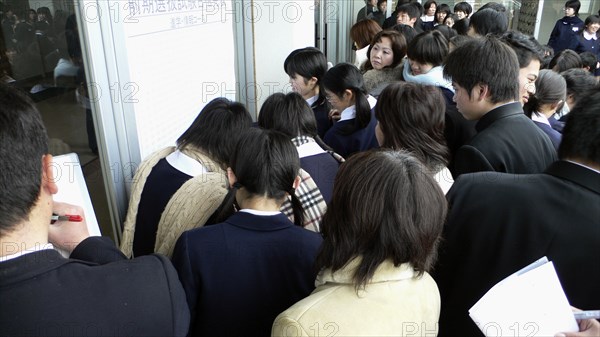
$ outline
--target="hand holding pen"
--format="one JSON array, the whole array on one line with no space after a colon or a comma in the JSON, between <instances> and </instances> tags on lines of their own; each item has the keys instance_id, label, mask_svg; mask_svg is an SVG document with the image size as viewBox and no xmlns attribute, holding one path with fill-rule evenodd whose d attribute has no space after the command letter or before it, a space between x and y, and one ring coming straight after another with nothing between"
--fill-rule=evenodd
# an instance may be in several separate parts
<instances>
[{"instance_id":1,"label":"hand holding pen","mask_svg":"<svg viewBox=\"0 0 600 337\"><path fill-rule=\"evenodd\" d=\"M50 220L49 231L49 242L55 246L68 252L71 252L78 244L89 236L87 225L83 216L84 213L81 207L64 203L54 202L53 205L53 215Z\"/></svg>"},{"instance_id":2,"label":"hand holding pen","mask_svg":"<svg viewBox=\"0 0 600 337\"><path fill-rule=\"evenodd\" d=\"M554 337L595 337L600 336L600 322L596 319L600 319L600 310L584 311L579 311L578 309L574 308L577 311L574 311L574 317L578 320L579 328L579 332L565 332L557 333Z\"/></svg>"}]
</instances>

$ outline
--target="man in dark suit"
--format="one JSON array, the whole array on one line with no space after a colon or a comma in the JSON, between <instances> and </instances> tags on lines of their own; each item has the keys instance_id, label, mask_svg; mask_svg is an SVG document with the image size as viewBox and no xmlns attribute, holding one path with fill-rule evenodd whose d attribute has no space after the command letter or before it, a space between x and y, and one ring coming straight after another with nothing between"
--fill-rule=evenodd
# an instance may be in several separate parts
<instances>
[{"instance_id":1,"label":"man in dark suit","mask_svg":"<svg viewBox=\"0 0 600 337\"><path fill-rule=\"evenodd\" d=\"M185 336L189 327L189 313L184 292L175 270L167 258L155 255L128 260L107 238L89 237L86 222L59 221L50 225L52 213L82 215L81 208L61 203L54 203L51 196L58 191L54 180L52 156L48 154L47 135L39 113L30 99L13 88L0 85L0 336ZM53 247L61 248L71 253L70 259L63 258Z\"/></svg>"},{"instance_id":2,"label":"man in dark suit","mask_svg":"<svg viewBox=\"0 0 600 337\"><path fill-rule=\"evenodd\" d=\"M519 64L515 52L507 45L494 36L487 36L481 39L475 39L458 48L448 55L443 74L452 80L455 91L454 100L460 113L468 120L477 120L476 128L477 134L465 145L459 148L454 157L454 177L467 172L490 171L513 173L540 173L551 163L557 159L555 150L550 140L530 119L525 116L519 98Z\"/></svg>"},{"instance_id":3,"label":"man in dark suit","mask_svg":"<svg viewBox=\"0 0 600 337\"><path fill-rule=\"evenodd\" d=\"M586 98L570 113L559 150L560 159L549 166L544 173L521 175L492 172L483 172L461 175L455 182L447 196L450 206L450 212L444 230L444 239L439 250L439 259L433 274L441 294L440 336L482 336L477 327L468 314L468 310L490 289L501 280L541 257L546 256L553 262L564 290L571 305L583 309L600 309L600 163L600 91L596 90L593 94ZM504 331L503 335L512 335L514 331Z\"/></svg>"}]
</instances>

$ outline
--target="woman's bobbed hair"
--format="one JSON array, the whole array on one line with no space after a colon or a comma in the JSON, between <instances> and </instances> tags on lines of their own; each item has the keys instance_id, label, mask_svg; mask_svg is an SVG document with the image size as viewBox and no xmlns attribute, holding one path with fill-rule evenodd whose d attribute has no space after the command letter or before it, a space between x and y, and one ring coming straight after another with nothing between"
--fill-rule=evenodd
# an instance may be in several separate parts
<instances>
[{"instance_id":1,"label":"woman's bobbed hair","mask_svg":"<svg viewBox=\"0 0 600 337\"><path fill-rule=\"evenodd\" d=\"M402 61L406 55L407 49L407 43L405 37L399 32L395 30L384 30L376 34L371 42L367 52L367 56L368 60L364 66L365 70L369 70L373 68L370 61L370 57L373 46L377 43L380 43L384 37L390 39L393 53L393 59L392 63L385 68L393 68L399 65Z\"/></svg>"},{"instance_id":2,"label":"woman's bobbed hair","mask_svg":"<svg viewBox=\"0 0 600 337\"><path fill-rule=\"evenodd\" d=\"M177 148L182 149L188 146L192 146L205 153L221 165L221 167L226 168L229 162L231 154L240 136L243 132L251 127L252 123L252 119L246 108L240 103L231 101L226 98L216 98L211 101L202 109L200 113L185 132L177 139Z\"/></svg>"},{"instance_id":3,"label":"woman's bobbed hair","mask_svg":"<svg viewBox=\"0 0 600 337\"><path fill-rule=\"evenodd\" d=\"M437 30L433 30L421 33L414 38L409 45L407 55L409 59L422 63L428 63L435 67L442 65L449 52L447 40L442 32Z\"/></svg>"},{"instance_id":4,"label":"woman's bobbed hair","mask_svg":"<svg viewBox=\"0 0 600 337\"><path fill-rule=\"evenodd\" d=\"M322 141L318 134L317 122L313 110L309 107L307 103L298 93L292 92L287 94L279 93L274 93L266 99L261 108L258 119L258 126L265 129L275 130L283 133L291 139L300 136L307 136L313 138L323 149L330 150L329 146Z\"/></svg>"},{"instance_id":5,"label":"woman's bobbed hair","mask_svg":"<svg viewBox=\"0 0 600 337\"><path fill-rule=\"evenodd\" d=\"M361 49L369 45L375 35L383 29L381 27L376 21L369 19L365 20L362 20L353 25L350 30L350 36L352 40L356 43L357 49Z\"/></svg>"},{"instance_id":6,"label":"woman's bobbed hair","mask_svg":"<svg viewBox=\"0 0 600 337\"><path fill-rule=\"evenodd\" d=\"M258 118L258 126L265 129L273 129L281 132L285 134L290 138L294 138L300 136L306 136L313 137L317 136L317 124L314 113L305 100L298 93L292 92L287 94L279 93L274 93L267 98L261 107Z\"/></svg>"},{"instance_id":7,"label":"woman's bobbed hair","mask_svg":"<svg viewBox=\"0 0 600 337\"><path fill-rule=\"evenodd\" d=\"M447 209L446 199L438 184L419 160L404 151L380 150L357 153L343 164L336 175L332 199L324 218L321 229L325 239L316 260L317 268L328 268L335 272L357 257L361 260L353 275L354 283L357 290L365 286L373 276L378 266L386 260L391 260L396 267L407 262L421 275L432 268L437 256L437 246L440 238Z\"/></svg>"},{"instance_id":8,"label":"woman's bobbed hair","mask_svg":"<svg viewBox=\"0 0 600 337\"><path fill-rule=\"evenodd\" d=\"M448 164L449 153L444 136L445 122L445 100L439 88L408 82L399 82L388 85L382 92L375 107L375 115L379 123L380 129L384 137L381 147L386 148L409 151L420 160L431 170L435 173Z\"/></svg>"}]
</instances>

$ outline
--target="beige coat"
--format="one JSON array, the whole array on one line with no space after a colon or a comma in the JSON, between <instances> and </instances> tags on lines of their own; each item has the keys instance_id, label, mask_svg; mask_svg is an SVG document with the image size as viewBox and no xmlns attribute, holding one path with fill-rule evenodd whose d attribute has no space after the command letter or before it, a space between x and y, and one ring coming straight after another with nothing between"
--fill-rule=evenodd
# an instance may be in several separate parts
<instances>
[{"instance_id":1,"label":"beige coat","mask_svg":"<svg viewBox=\"0 0 600 337\"><path fill-rule=\"evenodd\" d=\"M327 269L319 275L316 282L317 288L310 296L298 302L278 316L273 325L272 336L419 336L423 335L432 336L437 335L437 326L440 310L440 296L436 283L427 272L419 278L408 263L395 268L390 260L381 264L364 290L359 290L358 295L352 282L352 274L358 263L357 258L342 269L333 273Z\"/></svg>"}]
</instances>

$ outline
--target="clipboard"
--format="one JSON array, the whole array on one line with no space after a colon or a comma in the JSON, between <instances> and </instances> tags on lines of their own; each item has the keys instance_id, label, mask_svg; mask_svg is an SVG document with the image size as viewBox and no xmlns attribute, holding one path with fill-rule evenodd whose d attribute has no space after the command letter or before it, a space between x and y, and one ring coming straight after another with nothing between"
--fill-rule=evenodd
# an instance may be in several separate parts
<instances>
[{"instance_id":1,"label":"clipboard","mask_svg":"<svg viewBox=\"0 0 600 337\"><path fill-rule=\"evenodd\" d=\"M90 236L101 236L101 233L84 177L79 159L76 153L70 153L65 155L53 156L53 162L54 178L58 188L58 192L53 196L53 200L59 202L64 202L82 207L84 212L83 216L86 222Z\"/></svg>"}]
</instances>

